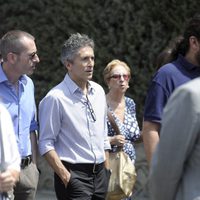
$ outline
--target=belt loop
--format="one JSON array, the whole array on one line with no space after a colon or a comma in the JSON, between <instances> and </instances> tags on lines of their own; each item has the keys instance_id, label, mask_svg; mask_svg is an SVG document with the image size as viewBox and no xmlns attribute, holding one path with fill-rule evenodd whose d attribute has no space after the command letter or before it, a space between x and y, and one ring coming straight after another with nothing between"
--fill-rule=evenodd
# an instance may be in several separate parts
<instances>
[{"instance_id":1,"label":"belt loop","mask_svg":"<svg viewBox=\"0 0 200 200\"><path fill-rule=\"evenodd\" d=\"M93 173L95 173L96 165L94 162L93 169Z\"/></svg>"}]
</instances>

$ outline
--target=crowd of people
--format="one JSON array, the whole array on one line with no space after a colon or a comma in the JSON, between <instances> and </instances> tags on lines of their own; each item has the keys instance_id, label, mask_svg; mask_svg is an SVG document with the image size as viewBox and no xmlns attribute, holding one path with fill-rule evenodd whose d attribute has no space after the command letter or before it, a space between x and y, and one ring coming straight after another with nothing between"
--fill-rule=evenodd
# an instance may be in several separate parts
<instances>
[{"instance_id":1,"label":"crowd of people","mask_svg":"<svg viewBox=\"0 0 200 200\"><path fill-rule=\"evenodd\" d=\"M200 108L199 104L200 98L200 92L198 88L200 84L200 37L200 16L196 15L189 21L181 37L177 39L170 48L166 48L159 56L159 62L156 67L157 71L150 82L144 107L143 125L140 132L136 116L136 106L134 100L125 95L131 78L131 68L123 61L116 59L111 60L104 69L102 76L109 90L106 94L102 86L92 80L95 62L94 47L94 41L85 34L76 33L71 35L62 45L60 59L66 70L66 74L63 80L49 91L39 104L37 121L33 82L30 78L40 60L38 55L34 36L24 31L18 30L9 31L1 38L0 43L1 62L0 69L0 200L34 200L39 179L39 172L37 166L37 150L43 156L54 171L54 186L57 200L105 200L111 173L109 165L109 152L116 152L119 146L129 156L134 166L136 157L135 143L142 136L146 155L150 170L149 177L143 192L148 194L148 199L157 200L195 200L200 199L199 171L200 163L200 155L198 151L200 146L200 129L199 120ZM112 116L121 134L116 133L108 118L108 112Z\"/></svg>"}]
</instances>

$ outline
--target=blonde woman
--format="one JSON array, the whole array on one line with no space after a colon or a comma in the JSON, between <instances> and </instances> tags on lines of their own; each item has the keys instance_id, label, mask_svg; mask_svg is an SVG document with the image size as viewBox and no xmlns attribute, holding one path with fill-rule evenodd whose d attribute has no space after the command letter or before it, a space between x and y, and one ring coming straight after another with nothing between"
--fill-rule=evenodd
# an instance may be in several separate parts
<instances>
[{"instance_id":1,"label":"blonde woman","mask_svg":"<svg viewBox=\"0 0 200 200\"><path fill-rule=\"evenodd\" d=\"M108 133L109 139L112 149L112 151L116 151L118 146L123 146L123 151L128 154L134 165L134 163L136 158L134 145L134 141L140 138L140 132L137 121L136 116L136 112L134 100L124 95L129 87L129 83L131 76L131 71L126 63L119 60L112 60L105 68L103 74L104 80L108 87L108 92L106 95L108 110L112 115L115 121L119 128L121 135L116 135L116 134L109 121L107 122L108 126Z\"/></svg>"}]
</instances>

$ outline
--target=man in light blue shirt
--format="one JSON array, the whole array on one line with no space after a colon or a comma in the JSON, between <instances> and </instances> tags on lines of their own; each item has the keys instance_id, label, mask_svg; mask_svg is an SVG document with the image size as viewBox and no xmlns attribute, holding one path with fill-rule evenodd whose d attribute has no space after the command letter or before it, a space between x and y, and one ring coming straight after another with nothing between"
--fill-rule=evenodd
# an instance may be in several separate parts
<instances>
[{"instance_id":1,"label":"man in light blue shirt","mask_svg":"<svg viewBox=\"0 0 200 200\"><path fill-rule=\"evenodd\" d=\"M72 35L64 44L61 53L61 60L68 72L62 82L51 90L40 103L39 110L40 131L39 146L40 152L45 157L55 173L54 182L56 195L59 200L73 200L77 199L82 200L90 199L100 200L104 200L106 195L109 179L108 152L110 145L107 136L107 126L106 122L107 108L104 90L100 85L90 80L92 78L94 65L94 41L87 36L78 33Z\"/></svg>"},{"instance_id":2,"label":"man in light blue shirt","mask_svg":"<svg viewBox=\"0 0 200 200\"><path fill-rule=\"evenodd\" d=\"M0 66L0 98L2 102L9 112L11 116L13 122L18 148L21 158L21 164L20 181L16 185L14 189L14 196L15 200L31 200L35 199L35 195L38 181L39 175L36 165L36 158L37 146L36 137L37 123L35 119L35 113L36 109L34 95L34 86L32 80L26 75L31 75L35 69L36 65L39 61L37 54L37 49L35 43L35 39L33 36L26 32L18 30L10 31L3 36L1 40L0 50L2 57L3 61Z\"/></svg>"}]
</instances>

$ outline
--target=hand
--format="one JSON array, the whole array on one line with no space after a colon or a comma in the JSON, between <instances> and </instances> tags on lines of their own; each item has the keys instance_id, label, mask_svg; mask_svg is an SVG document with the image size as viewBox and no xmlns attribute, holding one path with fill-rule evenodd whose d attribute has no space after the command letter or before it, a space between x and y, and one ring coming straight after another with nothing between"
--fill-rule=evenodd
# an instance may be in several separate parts
<instances>
[{"instance_id":1,"label":"hand","mask_svg":"<svg viewBox=\"0 0 200 200\"><path fill-rule=\"evenodd\" d=\"M125 137L122 135L117 135L113 136L112 140L113 138L113 143L112 144L119 146L123 146L125 143Z\"/></svg>"},{"instance_id":2,"label":"hand","mask_svg":"<svg viewBox=\"0 0 200 200\"><path fill-rule=\"evenodd\" d=\"M62 180L65 186L65 188L66 188L69 182L71 177L71 173L67 172L63 177L62 175Z\"/></svg>"},{"instance_id":3,"label":"hand","mask_svg":"<svg viewBox=\"0 0 200 200\"><path fill-rule=\"evenodd\" d=\"M14 176L13 175L10 170L6 170L6 171L0 174L0 192L7 192L13 188L15 184L16 180Z\"/></svg>"}]
</instances>

